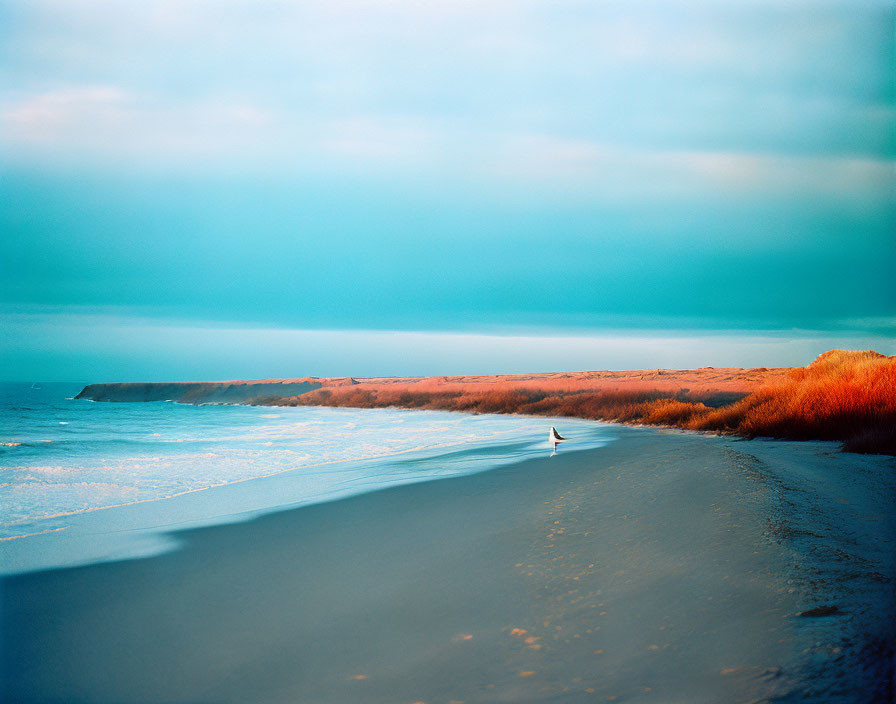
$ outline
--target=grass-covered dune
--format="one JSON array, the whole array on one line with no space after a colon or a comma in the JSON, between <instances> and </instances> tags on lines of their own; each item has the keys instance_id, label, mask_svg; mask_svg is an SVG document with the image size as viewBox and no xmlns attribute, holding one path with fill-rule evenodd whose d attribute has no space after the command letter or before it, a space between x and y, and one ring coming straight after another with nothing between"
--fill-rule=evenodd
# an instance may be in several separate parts
<instances>
[{"instance_id":1,"label":"grass-covered dune","mask_svg":"<svg viewBox=\"0 0 896 704\"><path fill-rule=\"evenodd\" d=\"M847 451L896 454L896 359L871 351L830 350L806 367L787 369L705 369L685 371L609 372L497 377L438 377L411 379L322 380L322 387L293 397L260 399L264 404L298 406L394 407L488 413L517 413L550 416L567 416L609 421L672 426L686 429L725 432L744 436L841 441Z\"/></svg>"},{"instance_id":2,"label":"grass-covered dune","mask_svg":"<svg viewBox=\"0 0 896 704\"><path fill-rule=\"evenodd\" d=\"M729 433L746 436L840 441L848 451L896 454L896 359L871 351L832 350L821 355L807 367L766 369L715 368L541 373L524 375L352 378L312 378L221 382L98 384L87 386L77 397L101 401L147 401L172 400L187 403L233 403L288 406L394 407L484 413L510 413L571 417Z\"/></svg>"},{"instance_id":3,"label":"grass-covered dune","mask_svg":"<svg viewBox=\"0 0 896 704\"><path fill-rule=\"evenodd\" d=\"M823 354L807 367L793 369L784 377L764 385L745 398L725 408L695 412L681 427L697 429L729 431L749 437L763 436L794 439L816 439L842 441L847 451L896 454L896 356L888 357L872 351L850 351L834 350Z\"/></svg>"}]
</instances>

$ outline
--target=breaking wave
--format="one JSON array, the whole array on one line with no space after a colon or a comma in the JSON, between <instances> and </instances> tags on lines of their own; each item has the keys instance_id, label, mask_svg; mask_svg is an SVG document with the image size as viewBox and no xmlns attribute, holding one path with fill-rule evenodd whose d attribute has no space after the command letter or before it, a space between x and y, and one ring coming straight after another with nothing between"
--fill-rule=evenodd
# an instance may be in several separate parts
<instances>
[{"instance_id":1,"label":"breaking wave","mask_svg":"<svg viewBox=\"0 0 896 704\"><path fill-rule=\"evenodd\" d=\"M286 408L273 413L264 408L231 406L189 406L161 403L98 404L67 399L62 394L41 404L32 399L0 407L0 435L4 440L0 461L0 539L57 528L61 518L100 509L164 499L293 472L302 473L295 494L282 497L283 504L323 501L339 496L427 478L479 471L545 451L549 419L514 416L467 415L445 412L390 409ZM609 429L586 421L564 420L562 427L574 446L594 448L609 441Z\"/></svg>"}]
</instances>

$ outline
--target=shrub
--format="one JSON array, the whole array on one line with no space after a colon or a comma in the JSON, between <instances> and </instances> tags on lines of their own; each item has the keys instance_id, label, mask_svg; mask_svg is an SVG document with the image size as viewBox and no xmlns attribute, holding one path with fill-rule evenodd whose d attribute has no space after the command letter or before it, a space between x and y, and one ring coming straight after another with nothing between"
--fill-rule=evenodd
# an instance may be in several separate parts
<instances>
[{"instance_id":1,"label":"shrub","mask_svg":"<svg viewBox=\"0 0 896 704\"><path fill-rule=\"evenodd\" d=\"M668 426L739 434L748 437L832 440L840 441L848 451L896 453L896 359L871 351L834 350L824 353L808 366L759 377L772 379L748 394L704 387L699 391L646 390L633 384L633 388L589 389L576 388L572 382L540 388L535 381L522 385L503 378L487 377L467 378L446 389L439 387L439 380L388 380L338 385L275 401L283 405L315 405L360 407L395 407L487 413L520 413Z\"/></svg>"}]
</instances>

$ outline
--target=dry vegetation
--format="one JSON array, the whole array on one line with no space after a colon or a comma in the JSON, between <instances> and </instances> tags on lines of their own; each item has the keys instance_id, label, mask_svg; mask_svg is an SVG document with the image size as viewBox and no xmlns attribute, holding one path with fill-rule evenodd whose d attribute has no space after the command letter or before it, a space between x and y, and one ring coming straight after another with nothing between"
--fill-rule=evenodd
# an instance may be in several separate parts
<instances>
[{"instance_id":1,"label":"dry vegetation","mask_svg":"<svg viewBox=\"0 0 896 704\"><path fill-rule=\"evenodd\" d=\"M733 432L748 437L764 436L794 439L816 439L842 441L847 451L896 454L896 357L887 357L872 351L847 351L833 350L822 355L807 367L794 369L781 379L764 385L745 398L729 406L694 417L682 427Z\"/></svg>"},{"instance_id":2,"label":"dry vegetation","mask_svg":"<svg viewBox=\"0 0 896 704\"><path fill-rule=\"evenodd\" d=\"M277 405L311 405L367 408L392 407L486 413L515 413L550 416L563 416L724 432L750 437L833 440L843 442L847 451L896 453L896 359L873 352L834 351L823 354L808 367L791 369L707 369L681 371L659 370L632 372L589 372L520 376L355 379L321 380L324 387L295 397L263 399L259 402Z\"/></svg>"}]
</instances>

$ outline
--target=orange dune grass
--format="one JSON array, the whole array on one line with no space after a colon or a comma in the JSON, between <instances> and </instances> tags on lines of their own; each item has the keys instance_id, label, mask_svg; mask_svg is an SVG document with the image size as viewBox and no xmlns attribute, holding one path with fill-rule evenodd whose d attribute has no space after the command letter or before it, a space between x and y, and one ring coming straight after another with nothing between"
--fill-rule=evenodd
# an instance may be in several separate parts
<instances>
[{"instance_id":1,"label":"orange dune grass","mask_svg":"<svg viewBox=\"0 0 896 704\"><path fill-rule=\"evenodd\" d=\"M850 351L834 350L823 354L807 367L794 369L783 378L767 384L738 402L694 418L687 427L734 432L747 437L763 436L801 440L814 439L842 441L847 451L896 454L896 356L888 357L872 351Z\"/></svg>"},{"instance_id":2,"label":"orange dune grass","mask_svg":"<svg viewBox=\"0 0 896 704\"><path fill-rule=\"evenodd\" d=\"M808 367L788 369L732 369L664 370L452 377L349 379L321 379L322 388L293 397L258 399L261 404L298 406L391 407L485 413L515 413L546 416L563 416L721 432L746 436L840 441L848 451L896 453L896 357L887 357L872 351L833 351L823 354Z\"/></svg>"}]
</instances>

